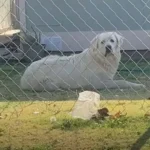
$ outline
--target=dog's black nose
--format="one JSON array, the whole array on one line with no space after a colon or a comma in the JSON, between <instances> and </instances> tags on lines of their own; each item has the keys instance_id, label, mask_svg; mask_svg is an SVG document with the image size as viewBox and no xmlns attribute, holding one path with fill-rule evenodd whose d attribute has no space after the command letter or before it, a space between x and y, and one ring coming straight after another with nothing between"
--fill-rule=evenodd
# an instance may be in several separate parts
<instances>
[{"instance_id":1,"label":"dog's black nose","mask_svg":"<svg viewBox=\"0 0 150 150\"><path fill-rule=\"evenodd\" d=\"M106 48L106 50L111 50L113 48L109 45L107 45Z\"/></svg>"},{"instance_id":2,"label":"dog's black nose","mask_svg":"<svg viewBox=\"0 0 150 150\"><path fill-rule=\"evenodd\" d=\"M108 54L111 52L112 48L110 45L108 45L107 44L106 49L105 58L107 55Z\"/></svg>"}]
</instances>

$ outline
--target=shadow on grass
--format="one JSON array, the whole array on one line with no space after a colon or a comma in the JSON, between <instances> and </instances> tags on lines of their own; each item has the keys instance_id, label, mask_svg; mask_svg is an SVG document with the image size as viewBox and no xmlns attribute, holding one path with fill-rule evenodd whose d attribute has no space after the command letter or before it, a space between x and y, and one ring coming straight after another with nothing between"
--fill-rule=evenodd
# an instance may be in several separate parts
<instances>
[{"instance_id":1,"label":"shadow on grass","mask_svg":"<svg viewBox=\"0 0 150 150\"><path fill-rule=\"evenodd\" d=\"M150 128L148 128L146 132L138 139L137 140L133 145L131 148L131 150L141 150L141 149L148 140L149 138L150 140Z\"/></svg>"}]
</instances>

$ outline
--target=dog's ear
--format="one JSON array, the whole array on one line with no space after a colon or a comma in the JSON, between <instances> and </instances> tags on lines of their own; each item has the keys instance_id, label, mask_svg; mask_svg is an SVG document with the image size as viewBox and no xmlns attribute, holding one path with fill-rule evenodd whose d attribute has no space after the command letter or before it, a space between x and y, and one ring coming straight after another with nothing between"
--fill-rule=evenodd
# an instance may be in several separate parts
<instances>
[{"instance_id":1,"label":"dog's ear","mask_svg":"<svg viewBox=\"0 0 150 150\"><path fill-rule=\"evenodd\" d=\"M94 50L98 49L99 47L98 40L98 36L100 35L98 35L94 37L90 43L91 44L91 48Z\"/></svg>"},{"instance_id":2,"label":"dog's ear","mask_svg":"<svg viewBox=\"0 0 150 150\"><path fill-rule=\"evenodd\" d=\"M117 38L119 48L121 46L122 46L124 39L124 37L116 33L115 34L116 38Z\"/></svg>"},{"instance_id":3,"label":"dog's ear","mask_svg":"<svg viewBox=\"0 0 150 150\"><path fill-rule=\"evenodd\" d=\"M120 40L119 44L120 42L120 46L122 46L124 39L124 37L120 36L119 38Z\"/></svg>"}]
</instances>

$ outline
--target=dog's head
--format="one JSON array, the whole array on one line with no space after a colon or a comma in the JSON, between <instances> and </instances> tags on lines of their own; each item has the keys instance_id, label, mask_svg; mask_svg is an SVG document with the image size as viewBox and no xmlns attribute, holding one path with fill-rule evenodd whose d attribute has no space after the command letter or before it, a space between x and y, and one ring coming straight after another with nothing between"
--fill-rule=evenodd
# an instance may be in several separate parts
<instances>
[{"instance_id":1,"label":"dog's head","mask_svg":"<svg viewBox=\"0 0 150 150\"><path fill-rule=\"evenodd\" d=\"M100 52L100 54L106 57L107 57L108 54L113 54L113 55L118 52L120 52L120 48L123 43L123 37L115 32L106 32L102 33L96 36L91 42L91 46L94 52L95 51Z\"/></svg>"}]
</instances>

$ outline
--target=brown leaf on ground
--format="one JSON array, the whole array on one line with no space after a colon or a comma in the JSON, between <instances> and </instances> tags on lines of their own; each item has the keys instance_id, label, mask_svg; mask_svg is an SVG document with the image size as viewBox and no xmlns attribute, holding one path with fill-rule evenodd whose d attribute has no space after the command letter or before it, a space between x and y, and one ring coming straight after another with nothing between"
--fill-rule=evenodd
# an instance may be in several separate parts
<instances>
[{"instance_id":1,"label":"brown leaf on ground","mask_svg":"<svg viewBox=\"0 0 150 150\"><path fill-rule=\"evenodd\" d=\"M144 117L148 117L149 118L150 117L150 113L148 112L144 114Z\"/></svg>"},{"instance_id":2,"label":"brown leaf on ground","mask_svg":"<svg viewBox=\"0 0 150 150\"><path fill-rule=\"evenodd\" d=\"M110 116L111 119L115 119L119 118L123 116L126 116L127 114L128 113L124 114L121 114L123 113L119 110L116 114Z\"/></svg>"}]
</instances>

